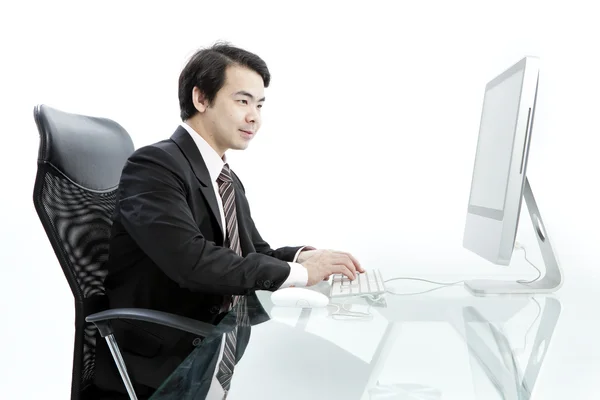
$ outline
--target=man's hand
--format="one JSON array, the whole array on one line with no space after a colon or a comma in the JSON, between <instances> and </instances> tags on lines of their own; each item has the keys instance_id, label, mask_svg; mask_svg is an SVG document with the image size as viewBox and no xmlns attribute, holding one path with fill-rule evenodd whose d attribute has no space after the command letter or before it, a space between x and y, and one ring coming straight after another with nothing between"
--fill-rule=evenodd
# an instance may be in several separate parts
<instances>
[{"instance_id":1,"label":"man's hand","mask_svg":"<svg viewBox=\"0 0 600 400\"><path fill-rule=\"evenodd\" d=\"M343 274L353 281L358 273L362 273L364 270L356 258L349 253L329 250L308 250L300 253L297 262L301 263L307 270L308 274L308 279L307 286L311 286L329 278L333 274Z\"/></svg>"}]
</instances>

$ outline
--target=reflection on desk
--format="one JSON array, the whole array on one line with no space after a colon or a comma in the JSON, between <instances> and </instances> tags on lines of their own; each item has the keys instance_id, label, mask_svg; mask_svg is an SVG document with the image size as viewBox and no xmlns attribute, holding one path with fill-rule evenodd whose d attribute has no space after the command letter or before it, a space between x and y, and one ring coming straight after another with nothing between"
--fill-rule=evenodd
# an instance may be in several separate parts
<instances>
[{"instance_id":1,"label":"reflection on desk","mask_svg":"<svg viewBox=\"0 0 600 400\"><path fill-rule=\"evenodd\" d=\"M521 366L522 360L518 360L518 352L521 356L527 349L526 342L522 348L512 346L502 326L497 326L488 320L477 308L471 306L464 308L465 332L465 338L473 357L499 393L506 399L529 399L538 376L561 311L561 305L555 298L547 297L543 309L539 304L537 299L532 299L538 304L539 312L536 318L540 320L523 373Z\"/></svg>"},{"instance_id":2,"label":"reflection on desk","mask_svg":"<svg viewBox=\"0 0 600 400\"><path fill-rule=\"evenodd\" d=\"M505 339L516 344L508 347L518 351L511 359L517 360L531 354L535 346L544 340L547 349L560 313L560 303L552 297L489 297L454 296L445 296L388 297L383 305L369 304L363 299L351 299L327 310L284 310L264 304L273 320L259 328L261 338L253 337L256 350L268 346L267 342L280 341L285 344L293 341L301 348L303 358L312 358L314 365L324 362L330 370L343 370L348 378L339 380L327 376L327 371L323 372L322 385L318 385L320 375L313 367L299 372L291 365L297 361L292 356L285 361L275 354L268 362L274 367L272 373L264 376L281 376L280 391L295 387L287 398L294 399L383 399L394 398L436 399L495 399L510 398L511 389L496 385L493 380L495 375L505 376L514 370L497 371L489 377L485 370L494 359L485 348L472 345L482 336L474 336L473 312L492 326L506 326ZM241 369L251 362L251 353L247 352L247 359L241 361L238 379L230 398L260 396L265 399L276 398L276 394L262 393L252 390L251 381L256 382L257 375L243 376ZM521 400L529 398L544 357L536 363L525 363L525 376L513 375L512 386L521 381L525 389L518 392ZM307 334L323 338L330 345L316 353L303 341ZM293 338L282 332L283 338L278 340L271 328L276 322L298 331ZM335 314L342 306L358 314L355 318L336 319ZM340 349L355 356L352 361L337 359L335 353ZM300 378L304 385L294 386L295 377ZM525 335L531 335L536 332L536 339L527 341ZM371 317L359 317L361 313Z\"/></svg>"},{"instance_id":3,"label":"reflection on desk","mask_svg":"<svg viewBox=\"0 0 600 400\"><path fill-rule=\"evenodd\" d=\"M382 400L387 399L535 399L535 388L545 356L552 346L551 340L561 313L561 303L553 296L525 297L490 297L454 296L449 287L447 296L424 295L401 297L388 296L384 302L370 302L366 299L353 298L332 301L331 305L323 309L299 309L272 306L267 295L259 295L262 305L253 310L255 320L251 336L242 358L236 366L228 399L328 399ZM209 383L206 379L214 370L213 359L218 338L208 338L172 376L170 387L198 388ZM179 390L177 398L164 391L152 399L189 398ZM222 331L232 328L223 324Z\"/></svg>"}]
</instances>

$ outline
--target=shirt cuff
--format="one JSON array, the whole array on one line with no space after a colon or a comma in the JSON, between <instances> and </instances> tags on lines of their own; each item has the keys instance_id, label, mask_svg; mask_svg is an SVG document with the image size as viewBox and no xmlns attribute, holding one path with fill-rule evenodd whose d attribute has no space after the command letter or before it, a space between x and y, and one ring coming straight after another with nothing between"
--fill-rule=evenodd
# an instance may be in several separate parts
<instances>
[{"instance_id":1,"label":"shirt cuff","mask_svg":"<svg viewBox=\"0 0 600 400\"><path fill-rule=\"evenodd\" d=\"M288 277L280 287L280 288L295 287L306 287L308 282L308 273L305 267L301 264L293 262L289 262L290 268L290 273Z\"/></svg>"},{"instance_id":2,"label":"shirt cuff","mask_svg":"<svg viewBox=\"0 0 600 400\"><path fill-rule=\"evenodd\" d=\"M293 259L293 262L296 263L298 258L300 254L303 250L315 250L317 249L311 246L303 246L297 251Z\"/></svg>"}]
</instances>

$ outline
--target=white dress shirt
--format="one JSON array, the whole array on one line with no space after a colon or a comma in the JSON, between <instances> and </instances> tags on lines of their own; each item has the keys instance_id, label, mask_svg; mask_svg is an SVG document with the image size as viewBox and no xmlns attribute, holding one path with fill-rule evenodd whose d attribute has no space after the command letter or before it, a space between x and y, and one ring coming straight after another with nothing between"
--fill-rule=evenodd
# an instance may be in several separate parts
<instances>
[{"instance_id":1,"label":"white dress shirt","mask_svg":"<svg viewBox=\"0 0 600 400\"><path fill-rule=\"evenodd\" d=\"M213 186L219 209L222 225L226 229L225 219L221 197L219 193L217 180L226 162L226 157L221 158L211 146L192 128L184 122L180 125L186 129L193 139L197 146L207 167ZM298 250L294 258L293 262L289 262L290 268L290 273L288 277L281 286L280 288L295 286L306 286L308 281L308 274L306 268L300 264L296 262L300 253L306 246ZM206 399L210 400L224 399L224 391L216 377L223 354L225 339L225 335L223 335L220 352L209 390ZM226 237L226 231L222 234Z\"/></svg>"},{"instance_id":2,"label":"white dress shirt","mask_svg":"<svg viewBox=\"0 0 600 400\"><path fill-rule=\"evenodd\" d=\"M223 228L225 229L226 225L222 200L219 192L217 180L226 162L226 155L222 159L210 145L197 133L187 124L184 122L180 125L186 129L193 139L197 146L207 167L213 186L218 205ZM280 288L295 286L303 287L307 285L308 279L308 274L306 268L300 264L296 262L300 253L306 246L299 249L295 255L293 262L288 263L291 269L288 277L283 283ZM226 237L226 232L223 232L223 236Z\"/></svg>"}]
</instances>

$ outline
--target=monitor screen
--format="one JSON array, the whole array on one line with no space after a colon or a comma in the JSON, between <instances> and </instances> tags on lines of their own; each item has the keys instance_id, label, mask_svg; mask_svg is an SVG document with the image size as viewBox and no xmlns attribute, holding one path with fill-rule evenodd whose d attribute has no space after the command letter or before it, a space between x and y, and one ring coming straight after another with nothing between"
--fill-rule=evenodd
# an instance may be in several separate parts
<instances>
[{"instance_id":1,"label":"monitor screen","mask_svg":"<svg viewBox=\"0 0 600 400\"><path fill-rule=\"evenodd\" d=\"M469 211L482 216L499 220L503 219L509 174L515 136L515 131L519 108L520 95L523 83L524 67L503 80L488 88L485 93L478 141L469 204Z\"/></svg>"},{"instance_id":2,"label":"monitor screen","mask_svg":"<svg viewBox=\"0 0 600 400\"><path fill-rule=\"evenodd\" d=\"M473 169L463 241L463 246L497 265L509 265L513 253L526 179L526 171L539 77L539 60L535 57L525 57L488 82L485 88Z\"/></svg>"}]
</instances>

